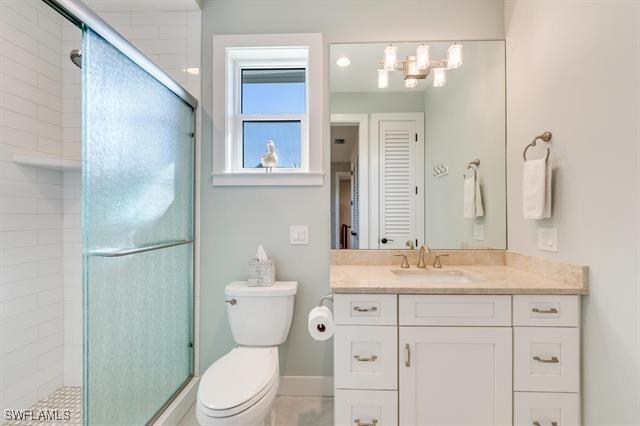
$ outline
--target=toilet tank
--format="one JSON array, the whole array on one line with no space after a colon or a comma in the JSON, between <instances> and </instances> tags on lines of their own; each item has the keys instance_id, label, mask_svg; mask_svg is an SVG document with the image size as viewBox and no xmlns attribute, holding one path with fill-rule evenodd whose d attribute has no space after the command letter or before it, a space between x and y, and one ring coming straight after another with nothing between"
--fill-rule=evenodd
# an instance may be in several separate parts
<instances>
[{"instance_id":1,"label":"toilet tank","mask_svg":"<svg viewBox=\"0 0 640 426\"><path fill-rule=\"evenodd\" d=\"M250 287L244 282L233 282L225 287L225 299L230 327L235 341L241 346L276 346L281 344L286 340L291 326L294 308L295 297L297 290L297 282L276 281L271 287Z\"/></svg>"}]
</instances>

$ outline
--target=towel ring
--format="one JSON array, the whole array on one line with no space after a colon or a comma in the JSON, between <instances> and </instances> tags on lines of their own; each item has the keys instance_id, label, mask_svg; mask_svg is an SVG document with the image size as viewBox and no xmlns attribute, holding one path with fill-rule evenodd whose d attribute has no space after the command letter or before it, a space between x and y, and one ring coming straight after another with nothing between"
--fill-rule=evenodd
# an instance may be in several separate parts
<instances>
[{"instance_id":1,"label":"towel ring","mask_svg":"<svg viewBox=\"0 0 640 426\"><path fill-rule=\"evenodd\" d=\"M474 173L474 178L478 177L477 176L477 166L478 168L480 164L480 160L478 159L476 159L472 161L467 165L466 169L471 169ZM466 177L466 176L463 172L463 177L467 178ZM471 167L474 166L476 167Z\"/></svg>"},{"instance_id":2,"label":"towel ring","mask_svg":"<svg viewBox=\"0 0 640 426\"><path fill-rule=\"evenodd\" d=\"M526 146L523 152L523 157L524 161L528 161L526 156L527 150L531 147L535 147L538 140L541 140L548 143L551 140L552 136L551 132L547 131L545 131L545 132L535 137L531 143ZM550 153L550 149L551 148L547 147L547 152L545 160L547 162L549 161Z\"/></svg>"}]
</instances>

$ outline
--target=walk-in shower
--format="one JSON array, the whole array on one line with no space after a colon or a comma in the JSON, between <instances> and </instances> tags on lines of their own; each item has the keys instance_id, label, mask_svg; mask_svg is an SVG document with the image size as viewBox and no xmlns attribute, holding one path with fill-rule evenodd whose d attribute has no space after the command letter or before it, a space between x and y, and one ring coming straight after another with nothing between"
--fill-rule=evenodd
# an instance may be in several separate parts
<instances>
[{"instance_id":1,"label":"walk-in shower","mask_svg":"<svg viewBox=\"0 0 640 426\"><path fill-rule=\"evenodd\" d=\"M16 183L11 192L16 217L1 228L0 249L11 251L11 257L2 262L0 302L0 335L11 341L0 349L0 407L11 412L7 424L24 424L24 413L50 410L62 424L143 424L153 421L192 378L194 366L193 301L195 166L195 98L79 0L1 0L0 23L8 26L0 34L0 52L6 66L0 69L2 95L8 100L1 105L14 120L0 122L0 180L8 176Z\"/></svg>"}]
</instances>

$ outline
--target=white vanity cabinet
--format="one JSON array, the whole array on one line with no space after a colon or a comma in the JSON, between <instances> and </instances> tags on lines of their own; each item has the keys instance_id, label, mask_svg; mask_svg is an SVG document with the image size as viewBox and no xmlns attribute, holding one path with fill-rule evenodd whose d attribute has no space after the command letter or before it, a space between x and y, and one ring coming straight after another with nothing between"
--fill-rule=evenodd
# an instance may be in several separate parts
<instances>
[{"instance_id":1,"label":"white vanity cabinet","mask_svg":"<svg viewBox=\"0 0 640 426\"><path fill-rule=\"evenodd\" d=\"M399 369L399 420L401 425L501 425L506 426L512 423L512 353L511 296L423 295L399 295L399 348L403 357Z\"/></svg>"},{"instance_id":2,"label":"white vanity cabinet","mask_svg":"<svg viewBox=\"0 0 640 426\"><path fill-rule=\"evenodd\" d=\"M458 425L576 426L580 424L580 351L579 332L580 296L440 295L335 294L336 325L334 346L335 364L335 425L383 426L399 424L403 426Z\"/></svg>"}]
</instances>

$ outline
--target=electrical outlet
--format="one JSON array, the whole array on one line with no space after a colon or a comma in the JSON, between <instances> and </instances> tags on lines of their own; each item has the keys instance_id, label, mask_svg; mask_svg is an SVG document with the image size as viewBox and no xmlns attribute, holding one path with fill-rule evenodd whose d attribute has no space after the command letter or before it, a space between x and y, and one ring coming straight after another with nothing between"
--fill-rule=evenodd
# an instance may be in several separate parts
<instances>
[{"instance_id":1,"label":"electrical outlet","mask_svg":"<svg viewBox=\"0 0 640 426\"><path fill-rule=\"evenodd\" d=\"M484 241L484 225L482 224L474 224L474 240L483 241Z\"/></svg>"},{"instance_id":2,"label":"electrical outlet","mask_svg":"<svg viewBox=\"0 0 640 426\"><path fill-rule=\"evenodd\" d=\"M538 249L545 251L554 252L558 252L558 228L538 228Z\"/></svg>"},{"instance_id":3,"label":"electrical outlet","mask_svg":"<svg viewBox=\"0 0 640 426\"><path fill-rule=\"evenodd\" d=\"M295 245L307 245L309 241L308 225L290 225L290 244Z\"/></svg>"}]
</instances>

